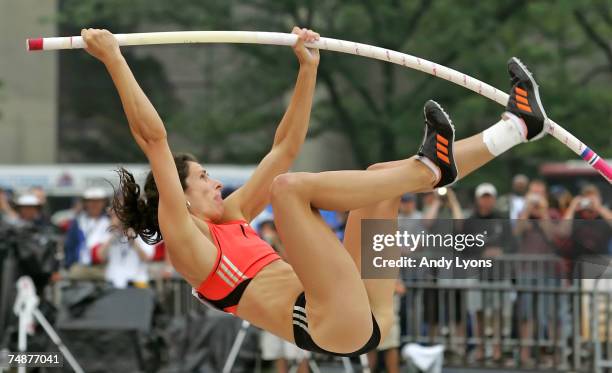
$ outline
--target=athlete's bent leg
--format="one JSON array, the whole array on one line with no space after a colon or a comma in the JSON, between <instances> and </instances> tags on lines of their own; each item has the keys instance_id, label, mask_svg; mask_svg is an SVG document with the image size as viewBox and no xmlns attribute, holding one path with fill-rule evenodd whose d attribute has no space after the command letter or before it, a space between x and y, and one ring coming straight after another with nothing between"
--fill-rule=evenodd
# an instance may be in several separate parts
<instances>
[{"instance_id":1,"label":"athlete's bent leg","mask_svg":"<svg viewBox=\"0 0 612 373\"><path fill-rule=\"evenodd\" d=\"M373 329L372 316L368 298L359 273L350 256L317 212L312 210L310 202L301 192L295 180L286 176L275 179L271 190L275 221L287 258L303 285L306 298L306 311L309 333L316 344L326 350L338 353L351 353L363 347L372 335Z\"/></svg>"},{"instance_id":2,"label":"athlete's bent leg","mask_svg":"<svg viewBox=\"0 0 612 373\"><path fill-rule=\"evenodd\" d=\"M458 178L462 178L485 164L518 143L535 140L544 136L545 132L544 124L546 115L541 103L537 84L528 70L518 59L513 58L507 63L512 85L509 103L501 120L483 132L455 143L454 150L454 157L458 171ZM397 206L400 201L397 197L359 209L350 212L345 232L345 240L344 245L351 256L357 268L361 270L361 219L395 219L397 215ZM384 279L366 279L364 282L373 312L380 324L383 337L387 334L388 321L393 313L393 293L395 286L395 281ZM370 166L367 170L377 170L405 166L409 164L413 159L380 163ZM417 190L422 193L432 188Z\"/></svg>"}]
</instances>

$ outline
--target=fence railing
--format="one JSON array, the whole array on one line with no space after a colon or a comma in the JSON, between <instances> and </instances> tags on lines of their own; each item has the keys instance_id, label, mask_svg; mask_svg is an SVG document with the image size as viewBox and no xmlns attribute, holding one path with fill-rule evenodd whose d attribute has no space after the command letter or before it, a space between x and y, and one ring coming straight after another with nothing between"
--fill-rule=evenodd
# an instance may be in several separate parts
<instances>
[{"instance_id":1,"label":"fence railing","mask_svg":"<svg viewBox=\"0 0 612 373\"><path fill-rule=\"evenodd\" d=\"M478 367L496 367L559 371L600 372L612 365L608 360L612 360L612 280L561 279L552 275L563 259L552 256L529 256L506 255L495 259L497 270L482 271L480 278L453 279L436 277L431 273L421 271L403 272L402 279L408 291L401 298L402 307L399 316L402 328L402 342L414 342L426 344L444 344L447 352L445 366ZM201 309L202 305L191 295L191 287L179 277L152 279L150 286L154 289L162 310L171 316L178 317ZM529 268L530 277L504 276L503 272L518 273Z\"/></svg>"},{"instance_id":2,"label":"fence railing","mask_svg":"<svg viewBox=\"0 0 612 373\"><path fill-rule=\"evenodd\" d=\"M471 366L489 366L540 370L600 372L603 368L612 366L607 360L612 360L612 280L563 279L556 275L558 268L566 264L563 259L549 255L533 256L506 255L495 259L496 263L490 268L483 270L477 278L458 279L438 278L429 271L404 272L402 277L408 290L403 299L401 318L403 327L402 340L408 342L443 344L449 352L444 365ZM527 270L530 276L520 277Z\"/></svg>"}]
</instances>

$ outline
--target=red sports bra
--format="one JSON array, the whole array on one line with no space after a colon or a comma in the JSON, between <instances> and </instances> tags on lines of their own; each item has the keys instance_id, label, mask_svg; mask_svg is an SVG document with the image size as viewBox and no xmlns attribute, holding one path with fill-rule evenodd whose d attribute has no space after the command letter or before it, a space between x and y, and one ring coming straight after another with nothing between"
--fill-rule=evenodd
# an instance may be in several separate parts
<instances>
[{"instance_id":1,"label":"red sports bra","mask_svg":"<svg viewBox=\"0 0 612 373\"><path fill-rule=\"evenodd\" d=\"M245 220L238 220L217 224L207 222L213 240L218 249L216 264L211 272L198 288L191 291L198 299L216 308L229 313L235 314L239 302L242 295L249 283L263 267L276 260L281 258L268 243L261 239Z\"/></svg>"}]
</instances>

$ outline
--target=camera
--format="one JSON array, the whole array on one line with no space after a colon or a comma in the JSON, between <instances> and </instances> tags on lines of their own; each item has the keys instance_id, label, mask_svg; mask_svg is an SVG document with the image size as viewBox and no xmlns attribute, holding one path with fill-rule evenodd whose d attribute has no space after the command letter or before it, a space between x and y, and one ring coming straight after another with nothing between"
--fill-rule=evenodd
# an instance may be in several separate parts
<instances>
[{"instance_id":1,"label":"camera","mask_svg":"<svg viewBox=\"0 0 612 373\"><path fill-rule=\"evenodd\" d=\"M590 209L593 205L592 199L584 198L580 200L579 205L578 205L580 210Z\"/></svg>"},{"instance_id":2,"label":"camera","mask_svg":"<svg viewBox=\"0 0 612 373\"><path fill-rule=\"evenodd\" d=\"M51 274L59 269L58 251L58 247L60 240L60 236L52 227L38 226L30 224L18 225L0 224L0 265L6 260L11 257L16 259L17 268L19 273L31 276L39 289L45 286L48 281Z\"/></svg>"},{"instance_id":3,"label":"camera","mask_svg":"<svg viewBox=\"0 0 612 373\"><path fill-rule=\"evenodd\" d=\"M18 245L18 236L17 229L11 225L7 224L0 223L0 261L4 258L10 253L17 249Z\"/></svg>"},{"instance_id":4,"label":"camera","mask_svg":"<svg viewBox=\"0 0 612 373\"><path fill-rule=\"evenodd\" d=\"M539 207L539 206L541 202L541 197L538 195L532 194L528 196L527 197L527 203L532 207Z\"/></svg>"}]
</instances>

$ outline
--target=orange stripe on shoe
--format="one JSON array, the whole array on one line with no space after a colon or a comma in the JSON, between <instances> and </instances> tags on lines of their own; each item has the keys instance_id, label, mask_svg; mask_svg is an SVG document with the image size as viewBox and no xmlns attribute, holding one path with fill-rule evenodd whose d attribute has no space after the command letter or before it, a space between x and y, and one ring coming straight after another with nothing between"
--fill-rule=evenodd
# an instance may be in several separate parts
<instances>
[{"instance_id":1,"label":"orange stripe on shoe","mask_svg":"<svg viewBox=\"0 0 612 373\"><path fill-rule=\"evenodd\" d=\"M525 97L529 96L528 95L528 92L524 90L519 87L515 87L515 91L516 93Z\"/></svg>"},{"instance_id":2,"label":"orange stripe on shoe","mask_svg":"<svg viewBox=\"0 0 612 373\"><path fill-rule=\"evenodd\" d=\"M448 154L448 150L447 147L446 147L440 143L437 143L436 146L437 149L441 152L445 154Z\"/></svg>"},{"instance_id":3,"label":"orange stripe on shoe","mask_svg":"<svg viewBox=\"0 0 612 373\"><path fill-rule=\"evenodd\" d=\"M530 107L517 102L517 104L518 108L524 111L531 113L532 111Z\"/></svg>"},{"instance_id":4,"label":"orange stripe on shoe","mask_svg":"<svg viewBox=\"0 0 612 373\"><path fill-rule=\"evenodd\" d=\"M437 141L438 141L445 145L448 145L448 140L441 136L442 135L437 134L436 137Z\"/></svg>"},{"instance_id":5,"label":"orange stripe on shoe","mask_svg":"<svg viewBox=\"0 0 612 373\"><path fill-rule=\"evenodd\" d=\"M438 150L437 154L438 158L445 162L446 163L450 165L450 161L448 157L440 152Z\"/></svg>"},{"instance_id":6,"label":"orange stripe on shoe","mask_svg":"<svg viewBox=\"0 0 612 373\"><path fill-rule=\"evenodd\" d=\"M523 104L528 105L529 105L529 103L527 99L521 96L516 95L515 98L517 99L515 100Z\"/></svg>"}]
</instances>

